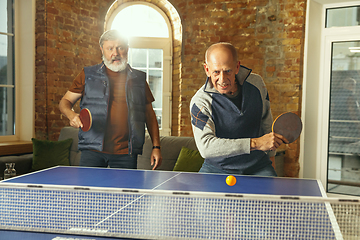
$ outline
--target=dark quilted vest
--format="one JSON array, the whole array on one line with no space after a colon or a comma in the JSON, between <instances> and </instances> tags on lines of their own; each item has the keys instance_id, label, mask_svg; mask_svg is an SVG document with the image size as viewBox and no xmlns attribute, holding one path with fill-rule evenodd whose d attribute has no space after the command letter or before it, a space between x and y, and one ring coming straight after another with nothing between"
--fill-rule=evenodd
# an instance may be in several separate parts
<instances>
[{"instance_id":1,"label":"dark quilted vest","mask_svg":"<svg viewBox=\"0 0 360 240\"><path fill-rule=\"evenodd\" d=\"M85 76L85 87L84 94L80 103L80 109L88 108L92 115L92 128L87 132L79 131L79 150L85 150L85 149L102 151L105 131L108 113L108 106L110 90L109 80L106 74L106 70L105 65L102 63L97 65L84 68ZM126 83L126 97L128 109L129 135L129 154L141 154L144 142L146 115L146 98L145 94L146 80L146 74L137 70L129 68Z\"/></svg>"}]
</instances>

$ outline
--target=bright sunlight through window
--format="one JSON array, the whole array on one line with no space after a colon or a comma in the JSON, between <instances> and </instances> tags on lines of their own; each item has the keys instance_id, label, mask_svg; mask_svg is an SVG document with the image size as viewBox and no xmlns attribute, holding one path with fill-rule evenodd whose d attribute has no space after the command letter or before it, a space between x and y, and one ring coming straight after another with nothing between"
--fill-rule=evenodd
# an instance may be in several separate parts
<instances>
[{"instance_id":1,"label":"bright sunlight through window","mask_svg":"<svg viewBox=\"0 0 360 240\"><path fill-rule=\"evenodd\" d=\"M167 25L164 19L159 12L152 8L148 6L144 5L132 5L125 8L118 13L114 19L112 24L111 29L116 29L122 33L127 35L128 38L135 37L149 37L168 38L169 34Z\"/></svg>"}]
</instances>

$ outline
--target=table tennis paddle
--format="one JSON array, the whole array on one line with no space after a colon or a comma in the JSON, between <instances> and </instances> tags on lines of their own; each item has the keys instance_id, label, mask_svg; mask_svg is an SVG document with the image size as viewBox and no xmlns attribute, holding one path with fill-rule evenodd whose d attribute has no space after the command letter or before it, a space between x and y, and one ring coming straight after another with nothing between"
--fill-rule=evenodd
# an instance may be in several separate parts
<instances>
[{"instance_id":1,"label":"table tennis paddle","mask_svg":"<svg viewBox=\"0 0 360 240\"><path fill-rule=\"evenodd\" d=\"M90 130L92 125L92 118L90 110L86 108L85 108L81 110L79 116L82 123L83 124L82 131L86 132Z\"/></svg>"},{"instance_id":2,"label":"table tennis paddle","mask_svg":"<svg viewBox=\"0 0 360 240\"><path fill-rule=\"evenodd\" d=\"M285 112L277 117L274 121L272 127L272 131L285 137L289 142L290 143L294 142L300 135L302 130L302 122L299 116L294 113L290 112Z\"/></svg>"}]
</instances>

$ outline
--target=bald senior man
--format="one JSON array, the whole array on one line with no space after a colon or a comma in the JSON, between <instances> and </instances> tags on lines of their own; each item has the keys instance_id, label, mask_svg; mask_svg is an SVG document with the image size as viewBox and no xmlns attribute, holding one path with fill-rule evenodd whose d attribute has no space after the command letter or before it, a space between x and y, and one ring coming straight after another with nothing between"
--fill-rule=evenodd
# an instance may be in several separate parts
<instances>
[{"instance_id":1,"label":"bald senior man","mask_svg":"<svg viewBox=\"0 0 360 240\"><path fill-rule=\"evenodd\" d=\"M269 96L264 81L259 75L251 73L252 70L241 65L237 58L236 48L231 43L218 43L211 46L206 50L204 67L207 77L205 84L196 92L191 101L191 113L193 134L198 148L205 160L199 172L267 176L277 176L273 166L275 151L282 143L288 143L287 139L281 135L271 132L273 119L271 114Z\"/></svg>"}]
</instances>

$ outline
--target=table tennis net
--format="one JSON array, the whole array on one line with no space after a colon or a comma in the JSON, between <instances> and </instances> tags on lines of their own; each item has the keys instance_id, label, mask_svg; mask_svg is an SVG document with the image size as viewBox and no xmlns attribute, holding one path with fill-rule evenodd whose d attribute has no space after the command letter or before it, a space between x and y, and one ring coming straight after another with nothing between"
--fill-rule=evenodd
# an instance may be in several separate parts
<instances>
[{"instance_id":1,"label":"table tennis net","mask_svg":"<svg viewBox=\"0 0 360 240\"><path fill-rule=\"evenodd\" d=\"M143 239L288 239L360 239L360 203L354 199L350 200L332 199L312 197L288 197L261 195L245 195L218 193L177 192L154 190L104 189L97 188L93 189L84 188L29 186L8 184L0 184L0 229L98 236L125 237Z\"/></svg>"}]
</instances>

